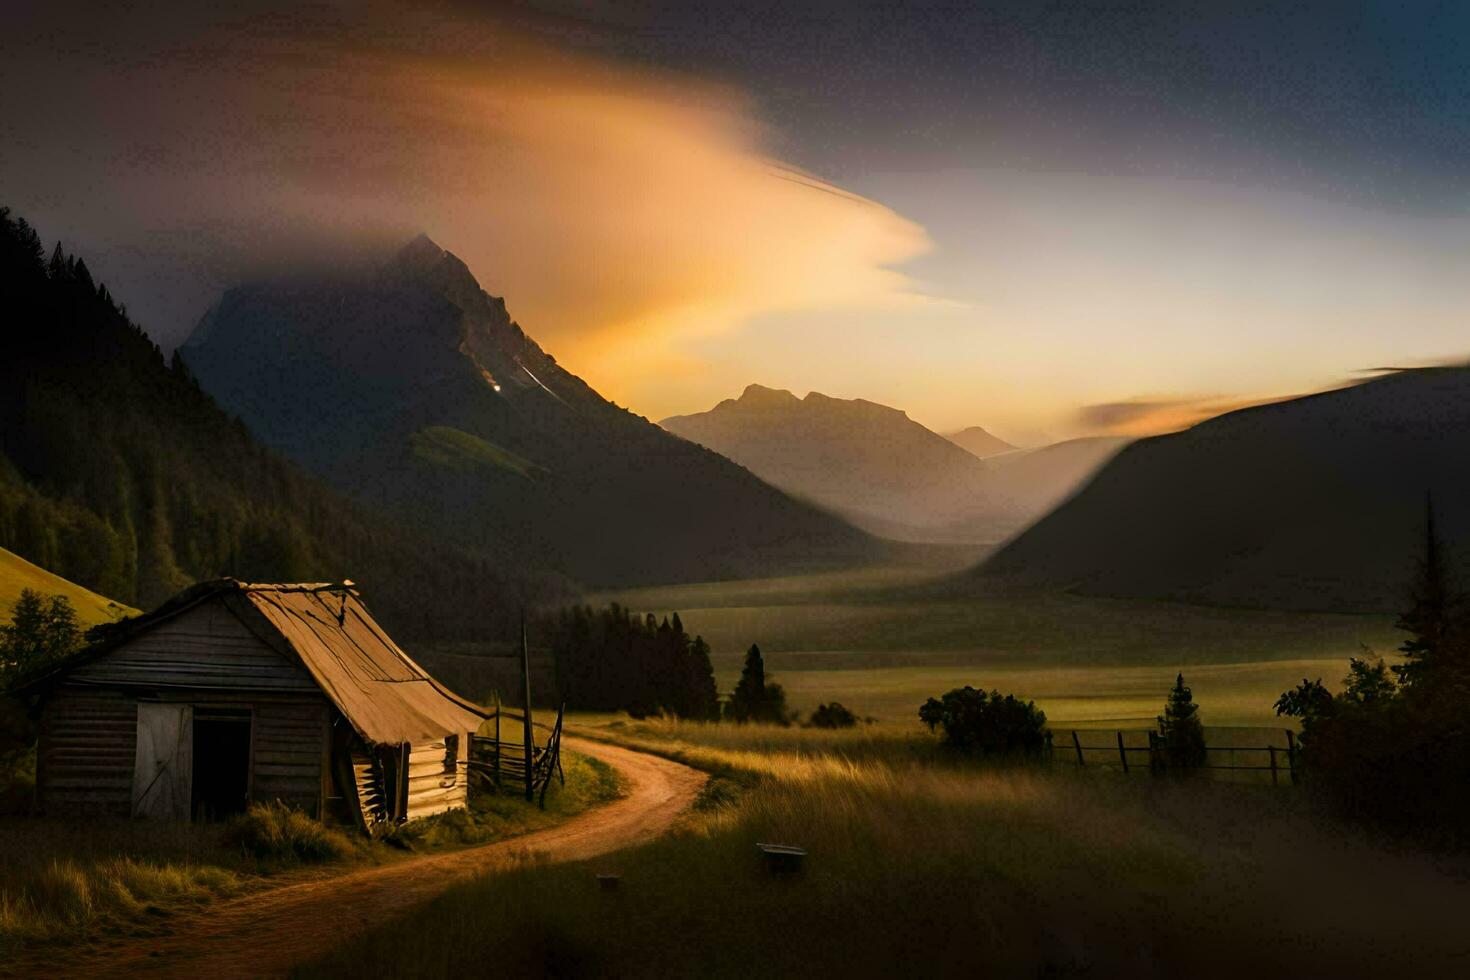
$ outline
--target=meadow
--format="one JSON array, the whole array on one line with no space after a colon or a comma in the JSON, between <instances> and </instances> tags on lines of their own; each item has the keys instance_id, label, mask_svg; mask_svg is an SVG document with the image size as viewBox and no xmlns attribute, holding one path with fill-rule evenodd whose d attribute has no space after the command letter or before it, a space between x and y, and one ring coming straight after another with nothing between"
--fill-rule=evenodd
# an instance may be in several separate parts
<instances>
[{"instance_id":1,"label":"meadow","mask_svg":"<svg viewBox=\"0 0 1470 980\"><path fill-rule=\"evenodd\" d=\"M786 689L790 706L803 713L834 698L860 715L884 721L912 721L923 699L964 684L998 689L1037 701L1055 727L1128 727L1151 723L1177 670L1185 672L1207 725L1280 725L1271 708L1279 694L1308 676L1335 684L1364 646L1390 654L1401 641L1388 616L1270 611L1002 590L961 594L945 576L954 565L916 565L811 576L689 585L602 593L588 600L596 604L616 601L636 611L679 612L687 629L709 640L720 690L733 689L748 645L759 643L769 672Z\"/></svg>"},{"instance_id":2,"label":"meadow","mask_svg":"<svg viewBox=\"0 0 1470 980\"><path fill-rule=\"evenodd\" d=\"M407 917L300 968L299 976L357 976L365 972L458 975L492 961L500 970L535 976L976 976L1325 976L1463 976L1470 960L1457 920L1470 894L1463 863L1392 848L1312 811L1297 791L1190 780L1130 780L1095 771L990 765L949 755L920 731L873 726L846 731L625 721L596 725L590 733L703 766L716 775L679 832L644 846L578 865L535 865L462 885ZM757 842L793 843L809 850L803 871L773 876L757 855ZM616 889L600 888L596 874L620 875Z\"/></svg>"}]
</instances>

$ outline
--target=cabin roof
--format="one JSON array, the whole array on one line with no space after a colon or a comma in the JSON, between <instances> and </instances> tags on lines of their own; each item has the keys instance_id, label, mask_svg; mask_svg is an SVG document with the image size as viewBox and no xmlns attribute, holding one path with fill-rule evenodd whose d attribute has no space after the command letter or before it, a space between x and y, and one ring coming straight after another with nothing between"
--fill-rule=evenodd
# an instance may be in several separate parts
<instances>
[{"instance_id":1,"label":"cabin roof","mask_svg":"<svg viewBox=\"0 0 1470 980\"><path fill-rule=\"evenodd\" d=\"M80 664L90 662L123 645L144 632L202 602L219 600L263 641L282 654L298 658L320 689L367 742L394 744L476 729L485 716L482 710L447 689L402 651L373 619L352 583L261 584L225 578L197 584L173 597L153 611L106 629L99 641L40 680L58 680Z\"/></svg>"}]
</instances>

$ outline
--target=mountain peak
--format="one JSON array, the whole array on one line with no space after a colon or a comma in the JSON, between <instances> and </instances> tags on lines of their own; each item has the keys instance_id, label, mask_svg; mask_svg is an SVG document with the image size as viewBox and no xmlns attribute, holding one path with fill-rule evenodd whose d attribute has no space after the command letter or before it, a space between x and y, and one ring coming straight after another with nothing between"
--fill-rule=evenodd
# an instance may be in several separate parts
<instances>
[{"instance_id":1,"label":"mountain peak","mask_svg":"<svg viewBox=\"0 0 1470 980\"><path fill-rule=\"evenodd\" d=\"M398 251L396 259L397 264L404 267L418 269L429 267L438 262L448 253L425 233L421 232Z\"/></svg>"},{"instance_id":2,"label":"mountain peak","mask_svg":"<svg viewBox=\"0 0 1470 980\"><path fill-rule=\"evenodd\" d=\"M466 311L477 310L489 303L489 316L497 322L510 323L503 301L484 292L475 276L462 259L439 245L425 234L421 233L399 250L394 263L395 270L406 279L429 286Z\"/></svg>"},{"instance_id":3,"label":"mountain peak","mask_svg":"<svg viewBox=\"0 0 1470 980\"><path fill-rule=\"evenodd\" d=\"M945 438L981 459L1015 451L1017 447L996 436L979 426L971 426L962 430L946 434Z\"/></svg>"},{"instance_id":4,"label":"mountain peak","mask_svg":"<svg viewBox=\"0 0 1470 980\"><path fill-rule=\"evenodd\" d=\"M773 406L794 404L800 401L791 391L782 389L773 389L757 384L749 384L743 392L739 400L742 404L755 405L769 405Z\"/></svg>"}]
</instances>

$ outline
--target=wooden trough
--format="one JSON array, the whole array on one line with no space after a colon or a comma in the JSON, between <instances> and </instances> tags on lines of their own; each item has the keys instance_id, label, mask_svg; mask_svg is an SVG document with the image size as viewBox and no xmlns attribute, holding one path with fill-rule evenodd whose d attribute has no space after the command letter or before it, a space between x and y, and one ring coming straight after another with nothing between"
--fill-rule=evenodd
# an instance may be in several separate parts
<instances>
[{"instance_id":1,"label":"wooden trough","mask_svg":"<svg viewBox=\"0 0 1470 980\"><path fill-rule=\"evenodd\" d=\"M801 872L807 853L806 849L797 846L768 843L757 843L757 848L765 861L768 871L776 875L787 875Z\"/></svg>"}]
</instances>

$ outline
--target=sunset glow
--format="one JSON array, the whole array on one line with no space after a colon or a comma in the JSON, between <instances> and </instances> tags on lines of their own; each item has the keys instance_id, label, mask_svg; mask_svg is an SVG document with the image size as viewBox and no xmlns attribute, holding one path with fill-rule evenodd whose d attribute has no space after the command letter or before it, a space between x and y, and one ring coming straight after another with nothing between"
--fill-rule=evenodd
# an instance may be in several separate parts
<instances>
[{"instance_id":1,"label":"sunset glow","mask_svg":"<svg viewBox=\"0 0 1470 980\"><path fill-rule=\"evenodd\" d=\"M199 15L191 30L143 37L123 19L62 26L32 14L31 31L84 45L116 33L134 46L124 66L73 58L53 79L59 108L3 95L6 123L37 144L37 153L0 159L0 172L27 212L101 257L102 276L129 283L124 298L166 347L182 339L217 290L247 274L278 272L353 248L380 249L423 230L459 256L548 350L612 399L652 418L703 409L752 382L891 403L938 430L982 423L1025 444L1098 431L1139 435L1177 427L1220 408L1332 385L1389 359L1445 360L1466 353L1459 326L1470 299L1470 218L1419 213L1203 174L1190 180L998 167L960 147L923 168L894 159L871 167L834 162L834 147L810 145L797 124L772 122L758 90L683 67L658 67L558 43L553 34L458 10L406 11L376 4L370 12L321 10L294 18ZM993 139L1020 148L1016 119L996 117ZM1152 405L1150 411L1098 412L1095 405ZM19 58L52 60L57 52L30 47ZM65 119L68 137L45 137Z\"/></svg>"}]
</instances>

